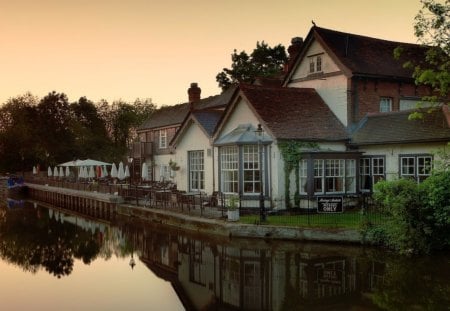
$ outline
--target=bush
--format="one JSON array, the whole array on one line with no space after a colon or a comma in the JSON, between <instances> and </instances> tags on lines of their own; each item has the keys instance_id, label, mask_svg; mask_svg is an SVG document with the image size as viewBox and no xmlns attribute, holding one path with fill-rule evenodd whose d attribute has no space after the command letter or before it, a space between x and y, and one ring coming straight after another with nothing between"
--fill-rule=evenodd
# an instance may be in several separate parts
<instances>
[{"instance_id":1,"label":"bush","mask_svg":"<svg viewBox=\"0 0 450 311\"><path fill-rule=\"evenodd\" d=\"M366 236L376 235L376 240L381 242L403 254L418 253L429 253L430 251L443 249L450 246L450 172L438 172L429 177L426 181L419 185L414 180L404 179L392 181L381 181L375 185L374 199L379 204L390 220L380 227L367 229Z\"/></svg>"}]
</instances>

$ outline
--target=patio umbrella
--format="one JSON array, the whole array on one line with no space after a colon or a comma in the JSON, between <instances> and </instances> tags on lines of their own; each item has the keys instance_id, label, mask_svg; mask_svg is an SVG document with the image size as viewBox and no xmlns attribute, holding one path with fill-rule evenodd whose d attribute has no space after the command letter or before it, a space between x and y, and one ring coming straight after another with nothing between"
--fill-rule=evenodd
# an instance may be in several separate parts
<instances>
[{"instance_id":1,"label":"patio umbrella","mask_svg":"<svg viewBox=\"0 0 450 311\"><path fill-rule=\"evenodd\" d=\"M50 177L54 174L52 174L52 170L50 166L48 168L48 177Z\"/></svg>"},{"instance_id":2,"label":"patio umbrella","mask_svg":"<svg viewBox=\"0 0 450 311\"><path fill-rule=\"evenodd\" d=\"M130 176L130 172L129 167L127 164L125 167L125 178L129 178Z\"/></svg>"},{"instance_id":3,"label":"patio umbrella","mask_svg":"<svg viewBox=\"0 0 450 311\"><path fill-rule=\"evenodd\" d=\"M143 181L149 180L148 179L148 167L145 161L142 165L142 171L141 176Z\"/></svg>"},{"instance_id":4,"label":"patio umbrella","mask_svg":"<svg viewBox=\"0 0 450 311\"><path fill-rule=\"evenodd\" d=\"M32 170L34 176L35 174L36 176L37 172L36 168L34 165L33 168L33 172Z\"/></svg>"},{"instance_id":5,"label":"patio umbrella","mask_svg":"<svg viewBox=\"0 0 450 311\"><path fill-rule=\"evenodd\" d=\"M118 179L121 180L125 179L125 173L124 169L123 162L120 162L119 165L117 176Z\"/></svg>"},{"instance_id":6,"label":"patio umbrella","mask_svg":"<svg viewBox=\"0 0 450 311\"><path fill-rule=\"evenodd\" d=\"M54 169L53 174L54 177L58 177L59 176L58 169L55 165Z\"/></svg>"},{"instance_id":7,"label":"patio umbrella","mask_svg":"<svg viewBox=\"0 0 450 311\"><path fill-rule=\"evenodd\" d=\"M117 178L118 176L118 171L116 166L114 162L112 165L111 172L110 174L112 178Z\"/></svg>"},{"instance_id":8,"label":"patio umbrella","mask_svg":"<svg viewBox=\"0 0 450 311\"><path fill-rule=\"evenodd\" d=\"M108 172L106 166L103 166L102 169L101 177L104 178L108 177Z\"/></svg>"},{"instance_id":9,"label":"patio umbrella","mask_svg":"<svg viewBox=\"0 0 450 311\"><path fill-rule=\"evenodd\" d=\"M65 176L63 167L59 167L59 175L60 177L64 177Z\"/></svg>"},{"instance_id":10,"label":"patio umbrella","mask_svg":"<svg viewBox=\"0 0 450 311\"><path fill-rule=\"evenodd\" d=\"M65 173L66 177L69 177L70 175L70 171L69 166L66 166Z\"/></svg>"},{"instance_id":11,"label":"patio umbrella","mask_svg":"<svg viewBox=\"0 0 450 311\"><path fill-rule=\"evenodd\" d=\"M95 178L96 176L95 171L93 166L90 166L88 174L89 179L90 178Z\"/></svg>"}]
</instances>

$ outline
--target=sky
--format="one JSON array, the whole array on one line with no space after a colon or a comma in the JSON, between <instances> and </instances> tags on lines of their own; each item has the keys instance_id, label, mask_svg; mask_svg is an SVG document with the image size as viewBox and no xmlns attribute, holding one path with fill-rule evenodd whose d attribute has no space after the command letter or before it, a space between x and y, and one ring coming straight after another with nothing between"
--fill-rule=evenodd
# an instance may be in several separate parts
<instances>
[{"instance_id":1,"label":"sky","mask_svg":"<svg viewBox=\"0 0 450 311\"><path fill-rule=\"evenodd\" d=\"M314 21L316 26L395 41L416 43L413 27L414 17L421 7L420 0L229 0L32 0L0 0L0 104L12 98L29 92L41 98L53 91L65 93L71 102L83 96L95 102L105 98L108 102L119 100L132 102L137 98L144 99L151 98L156 105L173 105L187 101L187 90L192 82L196 82L202 90L201 98L216 95L221 91L215 79L218 73L231 66L231 55L235 49L249 53L256 47L256 42L264 41L271 46L281 44L288 48L293 37L306 37Z\"/></svg>"}]
</instances>

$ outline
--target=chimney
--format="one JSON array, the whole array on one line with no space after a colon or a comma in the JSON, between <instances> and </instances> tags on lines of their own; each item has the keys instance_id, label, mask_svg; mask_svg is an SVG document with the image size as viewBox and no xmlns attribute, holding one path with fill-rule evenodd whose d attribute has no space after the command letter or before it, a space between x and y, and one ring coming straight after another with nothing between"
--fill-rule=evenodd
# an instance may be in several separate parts
<instances>
[{"instance_id":1,"label":"chimney","mask_svg":"<svg viewBox=\"0 0 450 311\"><path fill-rule=\"evenodd\" d=\"M190 106L191 111L194 107L193 107L196 102L200 101L201 97L200 98L201 90L200 88L199 88L197 83L191 83L190 87L188 90L188 98Z\"/></svg>"},{"instance_id":2,"label":"chimney","mask_svg":"<svg viewBox=\"0 0 450 311\"><path fill-rule=\"evenodd\" d=\"M288 56L288 61L284 68L285 72L289 71L293 65L293 64L301 49L303 44L303 38L299 37L295 37L291 39L291 44L288 48L289 58Z\"/></svg>"}]
</instances>

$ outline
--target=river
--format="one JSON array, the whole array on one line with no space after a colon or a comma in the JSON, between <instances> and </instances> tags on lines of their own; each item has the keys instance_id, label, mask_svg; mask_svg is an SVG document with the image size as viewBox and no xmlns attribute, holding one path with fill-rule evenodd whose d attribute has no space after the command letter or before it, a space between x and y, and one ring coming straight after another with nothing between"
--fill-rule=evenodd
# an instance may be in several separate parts
<instances>
[{"instance_id":1,"label":"river","mask_svg":"<svg viewBox=\"0 0 450 311\"><path fill-rule=\"evenodd\" d=\"M446 253L427 257L406 258L395 255L385 250L346 245L248 239L233 239L195 234L153 223L146 223L133 218L116 219L112 222L68 213L61 210L20 201L12 201L0 208L0 309L5 310L393 310L450 310L450 254Z\"/></svg>"}]
</instances>

